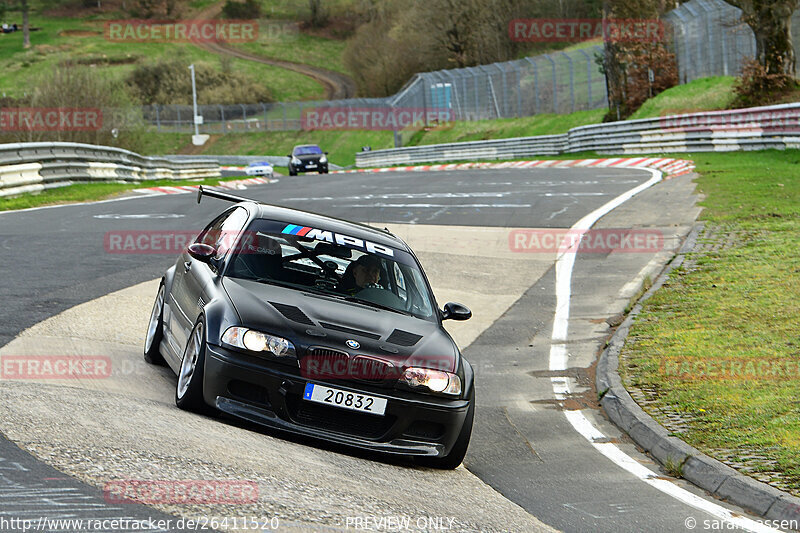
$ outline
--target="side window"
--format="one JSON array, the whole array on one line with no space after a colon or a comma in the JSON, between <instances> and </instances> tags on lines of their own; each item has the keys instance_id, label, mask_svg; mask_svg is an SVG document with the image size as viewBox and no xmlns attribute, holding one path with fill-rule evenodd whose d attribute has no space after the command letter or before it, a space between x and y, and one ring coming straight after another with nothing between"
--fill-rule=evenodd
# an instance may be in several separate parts
<instances>
[{"instance_id":1,"label":"side window","mask_svg":"<svg viewBox=\"0 0 800 533\"><path fill-rule=\"evenodd\" d=\"M230 214L230 212L226 212L219 216L206 227L193 242L203 244L214 245L216 241L216 236L219 232L222 224Z\"/></svg>"},{"instance_id":2,"label":"side window","mask_svg":"<svg viewBox=\"0 0 800 533\"><path fill-rule=\"evenodd\" d=\"M239 207L222 214L209 224L198 237L195 242L210 245L217 249L217 253L214 258L218 260L224 257L228 250L232 247L235 240L246 221L248 217L246 210Z\"/></svg>"},{"instance_id":3,"label":"side window","mask_svg":"<svg viewBox=\"0 0 800 533\"><path fill-rule=\"evenodd\" d=\"M220 231L214 247L218 250L215 256L216 261L224 258L227 253L234 244L248 218L248 212L243 208L239 207L232 211L228 217L222 222Z\"/></svg>"}]
</instances>

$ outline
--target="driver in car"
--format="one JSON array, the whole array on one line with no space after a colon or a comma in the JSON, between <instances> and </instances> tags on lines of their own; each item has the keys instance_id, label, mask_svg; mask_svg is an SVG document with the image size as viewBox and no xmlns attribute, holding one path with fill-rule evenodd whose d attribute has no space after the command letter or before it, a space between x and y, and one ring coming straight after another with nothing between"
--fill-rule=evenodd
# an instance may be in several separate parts
<instances>
[{"instance_id":1,"label":"driver in car","mask_svg":"<svg viewBox=\"0 0 800 533\"><path fill-rule=\"evenodd\" d=\"M380 276L380 260L376 257L370 254L366 254L361 256L355 261L348 266L342 278L341 287L343 291L349 294L354 294L365 288L374 287L381 288L378 284Z\"/></svg>"}]
</instances>

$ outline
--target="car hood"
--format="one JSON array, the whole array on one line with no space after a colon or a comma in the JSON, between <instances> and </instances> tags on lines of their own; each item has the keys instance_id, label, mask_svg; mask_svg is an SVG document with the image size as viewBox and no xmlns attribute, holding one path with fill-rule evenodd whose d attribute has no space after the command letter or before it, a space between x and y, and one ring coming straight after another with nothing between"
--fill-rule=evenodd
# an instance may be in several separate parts
<instances>
[{"instance_id":1,"label":"car hood","mask_svg":"<svg viewBox=\"0 0 800 533\"><path fill-rule=\"evenodd\" d=\"M285 337L292 341L302 355L309 346L332 348L355 355L364 355L390 363L396 368L418 366L454 372L458 365L459 353L453 340L441 327L439 323L300 290L290 289L250 280L225 277L223 284L245 327ZM354 349L346 344L348 340L357 342L361 347Z\"/></svg>"}]
</instances>

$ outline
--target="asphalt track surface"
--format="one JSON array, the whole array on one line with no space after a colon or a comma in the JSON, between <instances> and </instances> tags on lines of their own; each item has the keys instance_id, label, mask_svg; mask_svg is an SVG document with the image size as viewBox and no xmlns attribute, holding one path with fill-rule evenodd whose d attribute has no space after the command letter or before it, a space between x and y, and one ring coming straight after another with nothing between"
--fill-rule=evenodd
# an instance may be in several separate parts
<instances>
[{"instance_id":1,"label":"asphalt track surface","mask_svg":"<svg viewBox=\"0 0 800 533\"><path fill-rule=\"evenodd\" d=\"M599 454L564 418L564 402L554 402L548 356L555 301L553 268L531 281L528 289L508 310L463 351L476 368L478 407L475 427L465 466L497 491L546 524L564 531L686 531L686 518L718 524L711 515L684 504L642 482ZM248 189L241 194L259 200L374 224L425 224L504 228L568 228L584 215L650 178L650 173L633 169L510 169L428 173L306 175ZM23 330L76 305L160 276L175 260L171 255L105 254L102 236L112 230L199 230L226 204L208 198L198 207L191 194L133 198L109 202L0 213L0 246L3 252L3 283L0 287L0 347L11 341ZM587 369L608 331L603 319L624 306L623 288L647 267L652 257L645 254L579 254L573 276L573 321L570 325L570 367ZM56 472L0 437L0 518L42 515L55 504L50 489L58 489L65 503L58 508L64 516L119 516L119 511L103 501L99 490ZM599 221L600 227L666 228L677 243L694 216L692 187L686 178L658 183ZM581 406L587 417L633 459L664 476L651 459L640 453L592 405L590 389ZM125 516L156 517L165 515L143 506L126 505ZM584 369L573 371L577 388L590 382ZM703 492L675 479L677 485L703 497Z\"/></svg>"}]
</instances>

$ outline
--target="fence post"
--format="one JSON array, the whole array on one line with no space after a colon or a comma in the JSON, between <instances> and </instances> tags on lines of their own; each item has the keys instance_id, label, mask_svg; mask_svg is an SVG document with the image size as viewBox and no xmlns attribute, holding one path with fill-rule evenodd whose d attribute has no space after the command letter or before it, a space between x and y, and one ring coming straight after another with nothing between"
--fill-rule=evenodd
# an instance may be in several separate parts
<instances>
[{"instance_id":1,"label":"fence post","mask_svg":"<svg viewBox=\"0 0 800 533\"><path fill-rule=\"evenodd\" d=\"M424 115L423 121L425 127L429 126L428 125L426 108L427 110L427 94L429 83L425 74L422 74L421 77L423 86L422 97L422 107Z\"/></svg>"},{"instance_id":2,"label":"fence post","mask_svg":"<svg viewBox=\"0 0 800 533\"><path fill-rule=\"evenodd\" d=\"M592 64L591 57L582 49L578 49L587 61L587 109L592 109L593 105L592 96Z\"/></svg>"},{"instance_id":3,"label":"fence post","mask_svg":"<svg viewBox=\"0 0 800 533\"><path fill-rule=\"evenodd\" d=\"M244 104L240 104L243 114L243 120L246 131L250 129L250 125L247 121L246 109Z\"/></svg>"},{"instance_id":4,"label":"fence post","mask_svg":"<svg viewBox=\"0 0 800 533\"><path fill-rule=\"evenodd\" d=\"M539 114L540 104L539 98L538 79L538 67L534 59L530 57L526 57L525 60L530 63L533 68L534 76L534 114Z\"/></svg>"},{"instance_id":5,"label":"fence post","mask_svg":"<svg viewBox=\"0 0 800 533\"><path fill-rule=\"evenodd\" d=\"M495 65L501 73L502 77L503 89L503 107L503 118L507 118L508 112L508 90L506 76L506 71L499 63L495 63Z\"/></svg>"},{"instance_id":6,"label":"fence post","mask_svg":"<svg viewBox=\"0 0 800 533\"><path fill-rule=\"evenodd\" d=\"M461 98L458 94L458 86L457 79L453 71L444 71L449 73L450 78L452 86L451 90L456 107L454 109L452 116L454 122L457 118L455 111L455 109L458 109L458 118L459 120L463 119L463 112L461 104Z\"/></svg>"},{"instance_id":7,"label":"fence post","mask_svg":"<svg viewBox=\"0 0 800 533\"><path fill-rule=\"evenodd\" d=\"M269 129L269 123L267 110L266 105L262 102L259 103L262 109L264 116L264 131L268 131Z\"/></svg>"},{"instance_id":8,"label":"fence post","mask_svg":"<svg viewBox=\"0 0 800 533\"><path fill-rule=\"evenodd\" d=\"M224 109L222 105L219 105L220 112L221 116L221 121L222 133L225 134L227 133L227 129L225 120L225 116Z\"/></svg>"},{"instance_id":9,"label":"fence post","mask_svg":"<svg viewBox=\"0 0 800 533\"><path fill-rule=\"evenodd\" d=\"M177 131L181 131L182 126L180 118L180 106L175 106L177 115Z\"/></svg>"},{"instance_id":10,"label":"fence post","mask_svg":"<svg viewBox=\"0 0 800 533\"><path fill-rule=\"evenodd\" d=\"M571 113L575 111L575 106L574 83L574 74L573 61L571 57L565 52L561 53L567 58L569 66L570 84Z\"/></svg>"},{"instance_id":11,"label":"fence post","mask_svg":"<svg viewBox=\"0 0 800 533\"><path fill-rule=\"evenodd\" d=\"M156 120L157 128L157 132L161 132L160 116L159 109L159 105L155 103L154 109L155 107Z\"/></svg>"},{"instance_id":12,"label":"fence post","mask_svg":"<svg viewBox=\"0 0 800 533\"><path fill-rule=\"evenodd\" d=\"M521 83L521 70L518 64L515 62L513 66L516 76L516 114L517 118L522 116L522 109L521 94L522 90Z\"/></svg>"},{"instance_id":13,"label":"fence post","mask_svg":"<svg viewBox=\"0 0 800 533\"><path fill-rule=\"evenodd\" d=\"M479 117L479 112L480 106L479 99L478 76L476 76L474 72L470 69L470 73L472 74L474 82L475 98L475 107L476 117Z\"/></svg>"},{"instance_id":14,"label":"fence post","mask_svg":"<svg viewBox=\"0 0 800 533\"><path fill-rule=\"evenodd\" d=\"M722 14L719 10L717 13L717 19L716 21L719 28L721 28L721 40L721 50L723 70L722 74L725 76L729 75L728 53L727 46L727 27L723 23L722 18Z\"/></svg>"},{"instance_id":15,"label":"fence post","mask_svg":"<svg viewBox=\"0 0 800 533\"><path fill-rule=\"evenodd\" d=\"M543 54L543 57L548 60L551 64L552 70L552 77L553 99L553 113L558 113L558 93L556 65L555 61L547 54Z\"/></svg>"}]
</instances>

